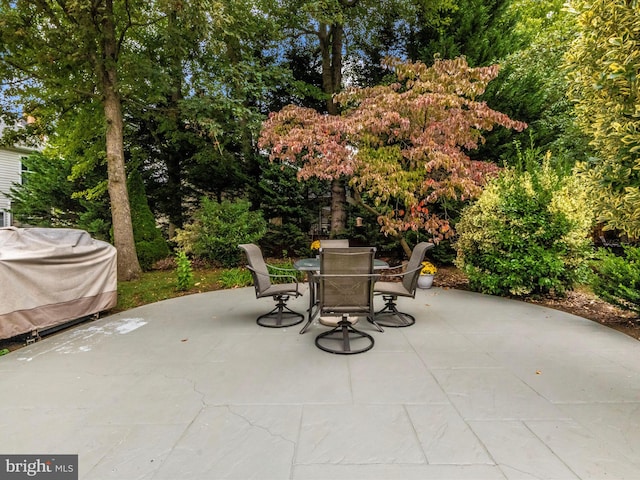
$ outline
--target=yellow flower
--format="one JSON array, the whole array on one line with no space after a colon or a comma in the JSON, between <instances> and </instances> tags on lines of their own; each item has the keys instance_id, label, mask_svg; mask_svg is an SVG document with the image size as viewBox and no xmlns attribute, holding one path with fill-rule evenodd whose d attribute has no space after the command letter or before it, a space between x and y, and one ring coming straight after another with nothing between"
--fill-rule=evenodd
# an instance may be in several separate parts
<instances>
[{"instance_id":1,"label":"yellow flower","mask_svg":"<svg viewBox=\"0 0 640 480\"><path fill-rule=\"evenodd\" d=\"M311 250L319 250L320 248L320 241L318 240L314 240L316 241L313 241L310 247Z\"/></svg>"},{"instance_id":2,"label":"yellow flower","mask_svg":"<svg viewBox=\"0 0 640 480\"><path fill-rule=\"evenodd\" d=\"M420 272L421 275L433 275L436 273L437 269L433 264L427 261L425 261L421 263L423 266Z\"/></svg>"}]
</instances>

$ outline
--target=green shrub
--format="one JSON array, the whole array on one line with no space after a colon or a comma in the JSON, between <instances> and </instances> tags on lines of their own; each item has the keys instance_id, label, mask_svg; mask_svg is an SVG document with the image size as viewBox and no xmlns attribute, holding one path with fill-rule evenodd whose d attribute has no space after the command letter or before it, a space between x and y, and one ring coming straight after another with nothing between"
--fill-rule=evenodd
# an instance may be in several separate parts
<instances>
[{"instance_id":1,"label":"green shrub","mask_svg":"<svg viewBox=\"0 0 640 480\"><path fill-rule=\"evenodd\" d=\"M233 267L239 265L241 258L241 252L237 245L245 243L257 243L264 235L266 231L266 222L259 211L250 211L250 205L248 201L240 200L234 202L226 201L219 203L204 197L200 209L194 214L193 221L177 233L176 242L187 253L191 253L199 257L211 260L225 267Z\"/></svg>"},{"instance_id":2,"label":"green shrub","mask_svg":"<svg viewBox=\"0 0 640 480\"><path fill-rule=\"evenodd\" d=\"M592 282L592 286L594 293L604 300L623 309L632 311L640 315L640 248L627 246L624 250L624 256L618 256L606 250L601 250L593 263L595 271Z\"/></svg>"},{"instance_id":3,"label":"green shrub","mask_svg":"<svg viewBox=\"0 0 640 480\"><path fill-rule=\"evenodd\" d=\"M270 273L274 275L282 275L282 278L272 278L272 283L290 283L294 281L290 276L295 277L297 281L304 282L306 278L305 272L301 271L295 269L293 260L286 258L285 259L276 261L269 265L268 266Z\"/></svg>"},{"instance_id":4,"label":"green shrub","mask_svg":"<svg viewBox=\"0 0 640 480\"><path fill-rule=\"evenodd\" d=\"M163 237L158 237L150 241L146 241L142 240L135 243L138 258L141 268L146 271L151 269L156 261L166 258L170 253L166 242Z\"/></svg>"},{"instance_id":5,"label":"green shrub","mask_svg":"<svg viewBox=\"0 0 640 480\"><path fill-rule=\"evenodd\" d=\"M456 244L457 257L456 264L468 275L471 288L484 293L501 295L562 294L568 289L572 288L587 267L585 259L589 255L591 243L588 236L592 220L591 208L576 176L563 177L554 171L550 165L550 154L539 165L530 159L526 169L505 169L498 177L489 183L476 203L465 209L457 226L458 240Z\"/></svg>"},{"instance_id":6,"label":"green shrub","mask_svg":"<svg viewBox=\"0 0 640 480\"><path fill-rule=\"evenodd\" d=\"M176 255L176 264L177 286L178 291L185 291L190 289L194 284L194 279L191 262L184 251L179 251Z\"/></svg>"},{"instance_id":7,"label":"green shrub","mask_svg":"<svg viewBox=\"0 0 640 480\"><path fill-rule=\"evenodd\" d=\"M221 286L226 289L238 287L244 287L249 286L253 284L252 276L249 270L245 268L232 268L222 272L220 279Z\"/></svg>"},{"instance_id":8,"label":"green shrub","mask_svg":"<svg viewBox=\"0 0 640 480\"><path fill-rule=\"evenodd\" d=\"M128 181L128 186L133 224L133 231L136 251L141 268L146 271L150 270L156 261L167 257L170 253L168 246L165 240L156 224L155 218L147 202L147 198L142 177L137 170L130 174Z\"/></svg>"},{"instance_id":9,"label":"green shrub","mask_svg":"<svg viewBox=\"0 0 640 480\"><path fill-rule=\"evenodd\" d=\"M298 225L288 223L279 226L271 225L265 235L261 240L260 244L265 255L272 256L283 256L287 253L291 253L296 256L301 256L308 255L309 245L308 234L302 231Z\"/></svg>"}]
</instances>

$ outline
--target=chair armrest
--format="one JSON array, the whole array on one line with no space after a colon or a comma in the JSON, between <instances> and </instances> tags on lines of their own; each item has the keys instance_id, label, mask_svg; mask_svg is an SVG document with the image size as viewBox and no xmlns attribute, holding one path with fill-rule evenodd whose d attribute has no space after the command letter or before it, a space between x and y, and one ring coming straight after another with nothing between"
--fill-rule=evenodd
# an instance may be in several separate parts
<instances>
[{"instance_id":1,"label":"chair armrest","mask_svg":"<svg viewBox=\"0 0 640 480\"><path fill-rule=\"evenodd\" d=\"M270 264L266 264L272 278L291 278L295 279L295 283L299 283L304 273L294 268L285 268Z\"/></svg>"},{"instance_id":2,"label":"chair armrest","mask_svg":"<svg viewBox=\"0 0 640 480\"><path fill-rule=\"evenodd\" d=\"M419 265L418 267L413 269L404 271L400 273L394 274L388 274L384 273L381 275L385 277L385 278L394 277L398 278L402 278L417 271L422 270L423 266Z\"/></svg>"},{"instance_id":3,"label":"chair armrest","mask_svg":"<svg viewBox=\"0 0 640 480\"><path fill-rule=\"evenodd\" d=\"M281 267L271 264L266 264L267 268L270 269L282 271L292 272L296 272L297 270L290 268L285 268Z\"/></svg>"},{"instance_id":4,"label":"chair armrest","mask_svg":"<svg viewBox=\"0 0 640 480\"><path fill-rule=\"evenodd\" d=\"M298 288L299 281L295 275L285 274L279 274L267 273L267 274L257 271L253 268L247 264L246 268L258 275L272 279L288 279L292 281L288 283L296 283L296 291ZM287 271L291 272L295 270L272 267L282 271ZM272 266L267 265L271 268Z\"/></svg>"}]
</instances>

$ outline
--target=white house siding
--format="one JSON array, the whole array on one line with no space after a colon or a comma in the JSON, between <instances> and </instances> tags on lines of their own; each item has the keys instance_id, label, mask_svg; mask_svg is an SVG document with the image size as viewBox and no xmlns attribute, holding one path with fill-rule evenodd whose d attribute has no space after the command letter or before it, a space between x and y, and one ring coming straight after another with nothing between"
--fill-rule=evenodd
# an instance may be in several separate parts
<instances>
[{"instance_id":1,"label":"white house siding","mask_svg":"<svg viewBox=\"0 0 640 480\"><path fill-rule=\"evenodd\" d=\"M11 226L11 220L9 212L10 208L10 201L7 195L12 185L21 181L22 158L29 155L30 151L19 149L10 149L0 148L0 227Z\"/></svg>"}]
</instances>

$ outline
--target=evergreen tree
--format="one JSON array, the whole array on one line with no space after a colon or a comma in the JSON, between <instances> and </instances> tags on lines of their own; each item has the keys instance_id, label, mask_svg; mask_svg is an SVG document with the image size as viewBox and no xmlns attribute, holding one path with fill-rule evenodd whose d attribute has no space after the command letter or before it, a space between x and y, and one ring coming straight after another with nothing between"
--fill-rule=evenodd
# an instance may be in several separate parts
<instances>
[{"instance_id":1,"label":"evergreen tree","mask_svg":"<svg viewBox=\"0 0 640 480\"><path fill-rule=\"evenodd\" d=\"M500 164L514 165L518 158L520 148L536 148L540 151L553 151L552 161L557 162L566 171L571 170L577 161L583 161L590 153L586 136L576 127L574 109L566 94L568 87L564 65L564 57L575 34L576 28L572 18L562 10L562 1L550 0L546 2L536 2L527 8L519 7L523 17L515 28L522 36L530 39L526 47L508 55L501 61L501 71L496 81L490 84L483 98L493 107L527 123L528 129L521 133L503 130L488 133L486 142L476 154Z\"/></svg>"},{"instance_id":2,"label":"evergreen tree","mask_svg":"<svg viewBox=\"0 0 640 480\"><path fill-rule=\"evenodd\" d=\"M156 224L155 218L147 202L143 180L139 172L136 170L129 175L128 182L128 187L131 204L134 234L137 251L141 266L144 270L149 270L156 261L167 257L170 253L166 242Z\"/></svg>"},{"instance_id":3,"label":"evergreen tree","mask_svg":"<svg viewBox=\"0 0 640 480\"><path fill-rule=\"evenodd\" d=\"M35 153L25 158L22 163L26 169L22 175L22 183L13 185L8 196L11 200L11 210L15 220L26 225L49 227L58 226L75 226L78 222L78 214L81 209L80 201L71 197L76 186L68 180L72 167L71 162L62 158L52 158L40 153Z\"/></svg>"},{"instance_id":4,"label":"evergreen tree","mask_svg":"<svg viewBox=\"0 0 640 480\"><path fill-rule=\"evenodd\" d=\"M456 8L447 12L441 22L436 24L425 17L423 12L419 12L419 21L409 27L410 32L406 47L409 58L431 64L435 56L450 59L464 55L470 66L488 66L522 46L514 28L516 20L509 7L513 0L461 0L456 3Z\"/></svg>"}]
</instances>

